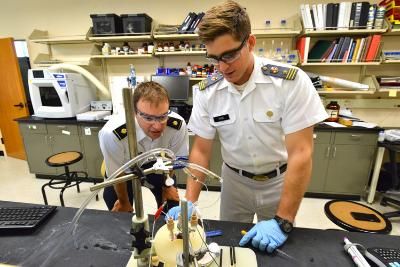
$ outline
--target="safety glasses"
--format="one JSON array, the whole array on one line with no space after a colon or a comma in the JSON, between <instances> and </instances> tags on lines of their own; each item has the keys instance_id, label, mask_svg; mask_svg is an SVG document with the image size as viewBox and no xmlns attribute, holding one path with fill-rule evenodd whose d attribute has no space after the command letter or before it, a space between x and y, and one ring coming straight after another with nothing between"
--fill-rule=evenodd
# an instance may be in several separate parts
<instances>
[{"instance_id":1,"label":"safety glasses","mask_svg":"<svg viewBox=\"0 0 400 267\"><path fill-rule=\"evenodd\" d=\"M240 46L236 48L229 51L224 52L222 55L218 56L210 55L206 54L206 58L211 64L215 65L219 65L220 60L221 61L227 64L230 64L239 59L241 54L241 50L244 46L245 45L248 38L246 37L242 42Z\"/></svg>"},{"instance_id":2,"label":"safety glasses","mask_svg":"<svg viewBox=\"0 0 400 267\"><path fill-rule=\"evenodd\" d=\"M143 112L137 109L136 113L147 122L156 122L163 123L167 121L168 119L168 115L172 112L169 110L165 113L161 115L151 115Z\"/></svg>"}]
</instances>

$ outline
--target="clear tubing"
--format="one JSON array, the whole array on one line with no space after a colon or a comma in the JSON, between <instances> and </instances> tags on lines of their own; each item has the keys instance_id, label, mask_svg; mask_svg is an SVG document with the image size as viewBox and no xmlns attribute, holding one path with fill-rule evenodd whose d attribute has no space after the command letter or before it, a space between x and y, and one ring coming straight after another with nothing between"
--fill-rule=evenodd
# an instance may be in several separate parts
<instances>
[{"instance_id":1,"label":"clear tubing","mask_svg":"<svg viewBox=\"0 0 400 267\"><path fill-rule=\"evenodd\" d=\"M158 148L143 153L132 159L126 163L122 166L105 180L106 181L113 179L118 176L131 166L136 164L140 161L146 159L150 157L160 156L164 158L167 157L173 160L176 158L174 154L171 150L163 148ZM54 248L49 254L45 261L40 266L47 266L50 260L56 252L60 246L66 239L69 233L72 233L72 237L74 235L77 227L77 223L84 210L92 199L97 195L100 189L98 189L91 194L83 203L77 212L72 220L70 225L67 229L64 234L60 239L60 240Z\"/></svg>"},{"instance_id":2,"label":"clear tubing","mask_svg":"<svg viewBox=\"0 0 400 267\"><path fill-rule=\"evenodd\" d=\"M191 168L199 171L205 174L209 177L215 179L217 179L221 184L223 180L220 176L219 176L211 171L201 166L196 164L183 161L177 161L175 162L183 165L187 167L185 169L184 167L184 172L190 175L191 175L190 169L189 171L188 168Z\"/></svg>"}]
</instances>

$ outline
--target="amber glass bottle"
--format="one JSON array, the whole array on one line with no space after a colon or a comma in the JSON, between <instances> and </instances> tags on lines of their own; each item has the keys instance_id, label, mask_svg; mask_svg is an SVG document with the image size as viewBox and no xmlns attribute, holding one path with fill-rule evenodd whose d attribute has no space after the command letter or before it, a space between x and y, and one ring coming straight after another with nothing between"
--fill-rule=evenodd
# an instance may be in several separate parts
<instances>
[{"instance_id":1,"label":"amber glass bottle","mask_svg":"<svg viewBox=\"0 0 400 267\"><path fill-rule=\"evenodd\" d=\"M326 106L326 110L329 116L326 120L326 121L333 122L338 122L339 118L339 113L340 107L337 101L332 101Z\"/></svg>"}]
</instances>

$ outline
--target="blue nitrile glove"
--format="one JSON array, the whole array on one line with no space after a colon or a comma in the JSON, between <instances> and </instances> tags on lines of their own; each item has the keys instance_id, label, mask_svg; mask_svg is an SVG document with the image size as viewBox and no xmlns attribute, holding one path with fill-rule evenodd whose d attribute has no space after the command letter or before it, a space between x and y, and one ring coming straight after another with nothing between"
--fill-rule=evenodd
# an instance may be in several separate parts
<instances>
[{"instance_id":1,"label":"blue nitrile glove","mask_svg":"<svg viewBox=\"0 0 400 267\"><path fill-rule=\"evenodd\" d=\"M181 206L177 206L172 208L167 212L167 215L165 217L165 221L167 221L169 217L171 217L175 220L179 219L178 218L179 213L181 213ZM188 205L188 217L189 219L192 214L193 206L193 203L190 201L187 201Z\"/></svg>"},{"instance_id":2,"label":"blue nitrile glove","mask_svg":"<svg viewBox=\"0 0 400 267\"><path fill-rule=\"evenodd\" d=\"M287 238L287 234L283 233L275 219L269 219L271 220L258 222L252 229L243 236L239 243L240 246L245 246L252 238L252 243L253 247L257 248L262 251L268 250L266 252L272 253L275 249L283 244Z\"/></svg>"}]
</instances>

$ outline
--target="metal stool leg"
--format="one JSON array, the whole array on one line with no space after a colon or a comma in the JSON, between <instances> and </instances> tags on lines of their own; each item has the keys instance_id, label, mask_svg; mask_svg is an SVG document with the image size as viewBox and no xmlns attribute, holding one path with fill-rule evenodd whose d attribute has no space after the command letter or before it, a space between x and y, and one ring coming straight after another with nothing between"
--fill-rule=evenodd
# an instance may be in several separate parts
<instances>
[{"instance_id":1,"label":"metal stool leg","mask_svg":"<svg viewBox=\"0 0 400 267\"><path fill-rule=\"evenodd\" d=\"M99 201L99 197L97 193L96 196L96 201ZM94 178L93 181L94 185L96 185L96 181Z\"/></svg>"},{"instance_id":2,"label":"metal stool leg","mask_svg":"<svg viewBox=\"0 0 400 267\"><path fill-rule=\"evenodd\" d=\"M63 207L65 207L64 200L63 201L63 196L64 190L67 188L65 187L61 189L59 196L62 208Z\"/></svg>"},{"instance_id":3,"label":"metal stool leg","mask_svg":"<svg viewBox=\"0 0 400 267\"><path fill-rule=\"evenodd\" d=\"M41 189L43 198L44 200L44 204L47 205L48 205L48 202L45 190L45 188L48 184L47 183L43 185Z\"/></svg>"}]
</instances>

